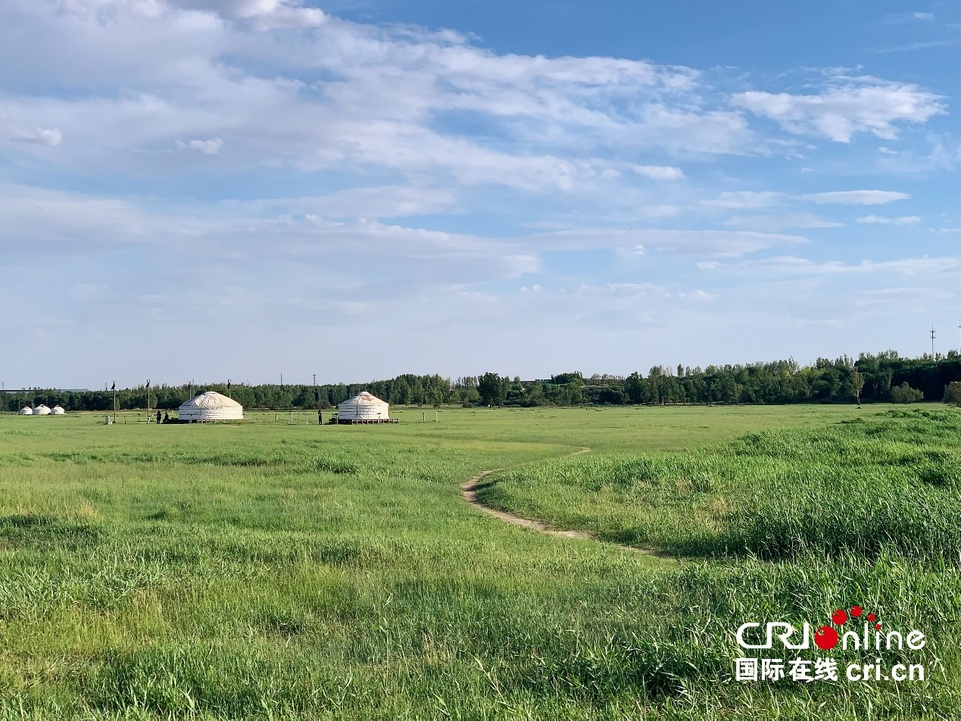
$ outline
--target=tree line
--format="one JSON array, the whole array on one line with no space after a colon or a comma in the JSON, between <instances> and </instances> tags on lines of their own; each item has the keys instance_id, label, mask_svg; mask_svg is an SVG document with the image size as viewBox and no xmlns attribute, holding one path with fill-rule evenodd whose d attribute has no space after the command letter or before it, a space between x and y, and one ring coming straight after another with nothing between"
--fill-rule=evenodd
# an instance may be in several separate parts
<instances>
[{"instance_id":1,"label":"tree line","mask_svg":"<svg viewBox=\"0 0 961 721\"><path fill-rule=\"evenodd\" d=\"M25 405L60 405L69 411L113 411L115 398L118 410L154 409L172 410L201 391L212 390L228 395L248 409L328 409L364 390L393 404L435 407L445 405L478 406L607 405L848 403L853 402L906 402L947 399L949 384L961 384L961 354L954 350L945 355L904 358L893 350L874 354L862 354L855 360L845 355L832 361L821 357L811 366L800 366L793 359L702 368L653 366L646 374L584 376L579 372L560 373L545 379L523 380L493 372L453 379L434 375L403 374L392 379L359 384L268 384L254 385L221 383L147 386L126 389L73 391L40 389L4 394L2 410L15 411Z\"/></svg>"}]
</instances>

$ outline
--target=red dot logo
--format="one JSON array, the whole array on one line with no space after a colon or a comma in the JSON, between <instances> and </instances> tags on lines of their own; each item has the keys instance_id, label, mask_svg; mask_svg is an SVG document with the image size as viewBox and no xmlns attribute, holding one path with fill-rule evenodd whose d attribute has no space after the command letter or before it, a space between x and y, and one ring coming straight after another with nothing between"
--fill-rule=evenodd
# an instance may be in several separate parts
<instances>
[{"instance_id":1,"label":"red dot logo","mask_svg":"<svg viewBox=\"0 0 961 721\"><path fill-rule=\"evenodd\" d=\"M815 632L814 639L816 645L823 650L829 650L833 648L838 644L839 638L837 632L832 628L828 626L822 626Z\"/></svg>"},{"instance_id":2,"label":"red dot logo","mask_svg":"<svg viewBox=\"0 0 961 721\"><path fill-rule=\"evenodd\" d=\"M866 621L876 629L880 630L882 626L875 613L864 613L864 609L859 605L855 604L848 609L835 609L831 615L831 623L840 628L848 621L865 616ZM839 632L828 626L822 626L815 633L815 645L824 650L830 650L839 644Z\"/></svg>"}]
</instances>

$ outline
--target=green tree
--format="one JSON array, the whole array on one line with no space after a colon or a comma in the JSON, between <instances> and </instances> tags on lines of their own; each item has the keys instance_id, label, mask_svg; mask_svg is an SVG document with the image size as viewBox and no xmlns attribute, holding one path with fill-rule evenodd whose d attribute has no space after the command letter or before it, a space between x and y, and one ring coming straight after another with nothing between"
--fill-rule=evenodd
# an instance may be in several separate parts
<instances>
[{"instance_id":1,"label":"green tree","mask_svg":"<svg viewBox=\"0 0 961 721\"><path fill-rule=\"evenodd\" d=\"M850 377L850 383L855 395L856 402L860 405L860 395L864 385L864 379L856 367L851 370Z\"/></svg>"},{"instance_id":2,"label":"green tree","mask_svg":"<svg viewBox=\"0 0 961 721\"><path fill-rule=\"evenodd\" d=\"M645 382L636 371L629 375L625 382L625 391L631 403L636 404L643 402L645 390Z\"/></svg>"},{"instance_id":3,"label":"green tree","mask_svg":"<svg viewBox=\"0 0 961 721\"><path fill-rule=\"evenodd\" d=\"M492 406L501 405L506 395L506 392L509 386L509 380L506 378L502 378L497 374L492 372L488 372L480 376L478 380L477 388L482 404Z\"/></svg>"},{"instance_id":4,"label":"green tree","mask_svg":"<svg viewBox=\"0 0 961 721\"><path fill-rule=\"evenodd\" d=\"M923 392L919 390L912 388L907 382L903 382L900 386L894 386L891 390L891 397L893 402L898 403L912 403L923 399Z\"/></svg>"},{"instance_id":5,"label":"green tree","mask_svg":"<svg viewBox=\"0 0 961 721\"><path fill-rule=\"evenodd\" d=\"M947 403L961 406L961 381L953 381L945 386L944 398L944 402Z\"/></svg>"}]
</instances>

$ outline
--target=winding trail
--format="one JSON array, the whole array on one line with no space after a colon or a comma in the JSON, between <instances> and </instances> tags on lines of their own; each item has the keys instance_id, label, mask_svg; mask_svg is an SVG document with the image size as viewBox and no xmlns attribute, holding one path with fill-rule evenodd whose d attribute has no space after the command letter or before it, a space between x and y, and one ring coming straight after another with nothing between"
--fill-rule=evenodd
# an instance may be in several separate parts
<instances>
[{"instance_id":1,"label":"winding trail","mask_svg":"<svg viewBox=\"0 0 961 721\"><path fill-rule=\"evenodd\" d=\"M503 467L481 471L460 486L463 498L470 504L501 521L556 537L598 541L595 535L585 531L565 530L557 530L549 528L544 522L525 518L487 506L477 498L477 490L483 480L489 475L507 469ZM649 550L621 544L614 544L626 550L640 553L653 554ZM566 458L587 453L592 450L586 446L579 450L562 457Z\"/></svg>"}]
</instances>

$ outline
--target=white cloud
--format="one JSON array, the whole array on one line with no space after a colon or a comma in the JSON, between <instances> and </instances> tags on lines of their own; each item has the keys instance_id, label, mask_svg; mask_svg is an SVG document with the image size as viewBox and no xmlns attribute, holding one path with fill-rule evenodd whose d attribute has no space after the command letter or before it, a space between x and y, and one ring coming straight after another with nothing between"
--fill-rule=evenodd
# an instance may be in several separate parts
<instances>
[{"instance_id":1,"label":"white cloud","mask_svg":"<svg viewBox=\"0 0 961 721\"><path fill-rule=\"evenodd\" d=\"M832 228L843 227L843 223L826 219L811 213L787 213L778 215L768 214L745 216L734 216L720 222L726 226L771 232L775 232L785 228Z\"/></svg>"},{"instance_id":2,"label":"white cloud","mask_svg":"<svg viewBox=\"0 0 961 721\"><path fill-rule=\"evenodd\" d=\"M858 292L855 297L854 304L860 308L869 309L889 309L895 313L903 313L906 307L923 308L935 307L948 303L956 298L953 293L943 290L927 287L918 287L903 287L872 289L868 289Z\"/></svg>"},{"instance_id":3,"label":"white cloud","mask_svg":"<svg viewBox=\"0 0 961 721\"><path fill-rule=\"evenodd\" d=\"M37 127L33 130L27 131L23 130L19 131L14 131L11 135L11 140L23 143L29 143L53 147L58 146L62 143L62 136L59 130L55 129L50 129Z\"/></svg>"},{"instance_id":4,"label":"white cloud","mask_svg":"<svg viewBox=\"0 0 961 721\"><path fill-rule=\"evenodd\" d=\"M872 214L870 215L857 218L857 223L868 224L884 224L900 226L915 224L920 222L921 218L917 216L885 217Z\"/></svg>"},{"instance_id":5,"label":"white cloud","mask_svg":"<svg viewBox=\"0 0 961 721\"><path fill-rule=\"evenodd\" d=\"M859 263L851 263L840 261L819 262L791 256L786 256L769 259L743 261L739 267L761 269L766 273L779 273L799 275L851 275L874 274L893 274L909 276L933 273L942 273L954 271L961 267L961 259L949 257L931 257L912 258L878 262L864 259Z\"/></svg>"},{"instance_id":6,"label":"white cloud","mask_svg":"<svg viewBox=\"0 0 961 721\"><path fill-rule=\"evenodd\" d=\"M875 51L883 54L888 53L907 52L940 47L955 47L959 44L957 40L931 40L929 41L922 41L880 49Z\"/></svg>"},{"instance_id":7,"label":"white cloud","mask_svg":"<svg viewBox=\"0 0 961 721\"><path fill-rule=\"evenodd\" d=\"M899 123L923 124L936 115L946 113L942 98L913 84L888 82L875 78L863 77L859 78L837 78L821 93L806 95L752 91L738 93L732 97L732 105L744 108L757 115L774 120L790 133L824 137L837 142L849 143L856 134L867 132L884 139L894 139L898 137L897 127Z\"/></svg>"},{"instance_id":8,"label":"white cloud","mask_svg":"<svg viewBox=\"0 0 961 721\"><path fill-rule=\"evenodd\" d=\"M214 324L239 340L223 357L161 360L186 374L217 373L243 358L254 381L296 362L283 348L310 338L301 358L322 355L321 337L363 342L364 335L380 337L398 351L367 369L354 360L335 371L349 381L410 370L470 372L456 363L504 363L503 347L511 348L510 366L553 356L577 368L572 352L617 352L633 364L644 347L668 348L688 328L691 352L712 363L731 337L747 337L758 320L736 305L808 307L822 278L870 278L904 275L912 266L859 265L865 227L805 235L792 229L839 227L819 203L869 207L906 199L892 225L917 216L943 227L958 225L942 195L954 177L922 187L901 174L924 171L926 182L958 167L954 126L906 132L931 120L947 103L918 85L836 76L783 95L782 77L713 68L703 70L620 58L500 54L457 32L343 21L314 8L315 0L10 0L0 4L0 144L9 183L0 188L0 244L9 283L0 292L10 311L0 326L39 351L21 362L31 370L41 361L55 374L63 355L41 352L43 331L72 351L70 365L96 374L110 328L144 322L144 337L186 337ZM494 341L424 359L422 348L454 326ZM862 176L855 187L902 187L906 192L859 190L809 194L801 165L819 173L821 189L853 187L829 174L844 163ZM830 240L838 262L804 261L742 266L736 259L788 253L807 244L813 257L824 257L820 239ZM767 117L799 134L850 140L851 150L789 135L762 119ZM750 281L775 275L781 285L748 298L739 272ZM139 368L146 348L132 345L110 360ZM823 294L823 317L838 317L838 295ZM643 341L614 344L626 328L645 330ZM944 238L931 232L913 236L937 249ZM876 136L904 135L875 153ZM813 338L797 336L782 345L789 352ZM739 346L723 351L739 362L747 351ZM796 292L786 300L776 292L790 283ZM912 286L927 280L920 263Z\"/></svg>"},{"instance_id":9,"label":"white cloud","mask_svg":"<svg viewBox=\"0 0 961 721\"><path fill-rule=\"evenodd\" d=\"M807 239L802 236L741 230L688 230L647 228L624 230L598 229L574 230L529 236L524 240L533 248L558 251L567 250L583 250L605 248L621 251L626 256L648 255L650 251L672 255L696 255L712 257L738 257L773 247L807 244Z\"/></svg>"},{"instance_id":10,"label":"white cloud","mask_svg":"<svg viewBox=\"0 0 961 721\"><path fill-rule=\"evenodd\" d=\"M714 208L735 209L754 209L767 207L778 204L783 198L783 193L771 191L724 191L714 198L700 201L701 205Z\"/></svg>"},{"instance_id":11,"label":"white cloud","mask_svg":"<svg viewBox=\"0 0 961 721\"><path fill-rule=\"evenodd\" d=\"M658 219L675 217L681 214L684 209L682 206L669 204L662 204L658 205L643 205L632 209L632 214L634 218L654 219Z\"/></svg>"},{"instance_id":12,"label":"white cloud","mask_svg":"<svg viewBox=\"0 0 961 721\"><path fill-rule=\"evenodd\" d=\"M684 178L684 173L680 168L668 166L632 165L631 169L634 173L653 180L678 180Z\"/></svg>"},{"instance_id":13,"label":"white cloud","mask_svg":"<svg viewBox=\"0 0 961 721\"><path fill-rule=\"evenodd\" d=\"M119 249L149 255L162 264L221 268L237 274L238 282L248 276L266 284L268 274L283 286L289 273L284 264L317 266L334 286L355 279L368 295L395 293L402 296L417 286L428 288L456 282L483 283L541 271L538 245L522 239L499 239L356 219L342 222L314 215L293 218L285 214L257 217L280 201L220 204L213 218L192 214L149 211L130 201L10 185L0 186L0 250L6 258L36 260L45 266L51 258L84 257L100 265ZM295 208L301 201L295 199L282 203ZM394 279L389 285L378 282L383 276ZM316 276L320 271L305 271L305 276Z\"/></svg>"},{"instance_id":14,"label":"white cloud","mask_svg":"<svg viewBox=\"0 0 961 721\"><path fill-rule=\"evenodd\" d=\"M211 12L228 19L255 21L257 29L265 29L283 27L314 27L322 25L327 19L325 13L318 8L306 7L297 0L170 0L171 5L185 9Z\"/></svg>"},{"instance_id":15,"label":"white cloud","mask_svg":"<svg viewBox=\"0 0 961 721\"><path fill-rule=\"evenodd\" d=\"M457 194L453 189L424 186L375 186L342 190L328 195L288 199L288 198L259 201L253 205L257 207L297 214L311 214L333 218L380 218L403 217L450 212L457 202Z\"/></svg>"},{"instance_id":16,"label":"white cloud","mask_svg":"<svg viewBox=\"0 0 961 721\"><path fill-rule=\"evenodd\" d=\"M865 205L881 205L896 201L910 199L910 195L906 193L895 191L869 190L854 190L852 191L841 191L823 192L798 196L804 200L808 200L818 204Z\"/></svg>"},{"instance_id":17,"label":"white cloud","mask_svg":"<svg viewBox=\"0 0 961 721\"><path fill-rule=\"evenodd\" d=\"M500 184L531 191L573 188L596 181L599 160L639 166L638 174L657 180L680 180L684 172L670 164L645 162L649 150L684 156L748 152L754 137L741 113L710 107L698 97L702 75L693 69L618 58L498 55L453 32L356 24L329 18L312 29L286 26L277 19L285 13L321 12L296 3L277 0L179 0L173 4L155 0L73 2L68 15L56 14L49 5L16 0L24 29L15 33L0 26L0 45L32 72L0 76L26 87L50 77L77 91L68 98L35 93L7 94L7 105L42 128L53 124L74 141L59 161L66 166L128 171L171 164L156 154L178 141L207 154L216 150L208 139L229 138L231 162L248 166L291 166L308 171L345 167L362 173L384 167L411 176L428 173L469 184ZM464 119L489 127L487 135L460 132ZM42 49L23 39L32 35L48 38Z\"/></svg>"},{"instance_id":18,"label":"white cloud","mask_svg":"<svg viewBox=\"0 0 961 721\"><path fill-rule=\"evenodd\" d=\"M94 19L99 22L108 22L115 18L120 4L119 0L60 0L56 3L58 10L87 19ZM123 11L135 14L141 17L155 17L162 11L163 5L162 1L156 0L129 0L125 4Z\"/></svg>"},{"instance_id":19,"label":"white cloud","mask_svg":"<svg viewBox=\"0 0 961 721\"><path fill-rule=\"evenodd\" d=\"M210 139L194 139L185 143L179 140L175 142L179 149L190 149L199 151L201 154L210 156L218 154L225 144L222 139L218 137Z\"/></svg>"},{"instance_id":20,"label":"white cloud","mask_svg":"<svg viewBox=\"0 0 961 721\"><path fill-rule=\"evenodd\" d=\"M935 17L933 13L927 12L915 12L911 14L913 19L924 21L933 21Z\"/></svg>"},{"instance_id":21,"label":"white cloud","mask_svg":"<svg viewBox=\"0 0 961 721\"><path fill-rule=\"evenodd\" d=\"M953 171L957 166L961 157L961 148L955 139L929 132L924 140L924 145L919 144L899 151L886 148L879 149L882 154L876 164L881 172L897 175L921 173L929 173L933 171Z\"/></svg>"}]
</instances>

